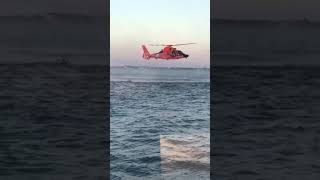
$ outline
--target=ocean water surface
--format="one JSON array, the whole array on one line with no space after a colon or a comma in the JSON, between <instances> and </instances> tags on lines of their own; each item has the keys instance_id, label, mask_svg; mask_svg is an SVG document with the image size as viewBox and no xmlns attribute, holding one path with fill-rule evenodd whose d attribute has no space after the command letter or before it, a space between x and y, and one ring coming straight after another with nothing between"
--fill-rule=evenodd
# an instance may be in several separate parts
<instances>
[{"instance_id":1,"label":"ocean water surface","mask_svg":"<svg viewBox=\"0 0 320 180\"><path fill-rule=\"evenodd\" d=\"M320 125L319 120L320 116L319 109L320 105L319 101L320 93L320 66L314 66L226 66L224 67L215 67L212 81L214 85L213 90L214 120L211 124L213 135L214 148L212 152L214 165L213 178L221 180L238 179L254 180L259 179L289 179L293 180L308 179L318 179L320 172L320 158L318 155L320 151Z\"/></svg>"},{"instance_id":2,"label":"ocean water surface","mask_svg":"<svg viewBox=\"0 0 320 180\"><path fill-rule=\"evenodd\" d=\"M20 179L75 179L79 180L84 179L106 179L106 155L105 150L106 146L106 121L107 123L106 101L102 99L107 95L106 91L107 87L106 66L95 65L89 66L79 66L75 65L68 66L51 63L36 63L32 64L0 64L0 120L0 179L7 179L11 180Z\"/></svg>"},{"instance_id":3,"label":"ocean water surface","mask_svg":"<svg viewBox=\"0 0 320 180\"><path fill-rule=\"evenodd\" d=\"M210 81L209 77L210 69L165 68L127 67L112 67L111 72L110 100L111 108L110 137L111 171L111 179L209 179L210 155L210 119Z\"/></svg>"}]
</instances>

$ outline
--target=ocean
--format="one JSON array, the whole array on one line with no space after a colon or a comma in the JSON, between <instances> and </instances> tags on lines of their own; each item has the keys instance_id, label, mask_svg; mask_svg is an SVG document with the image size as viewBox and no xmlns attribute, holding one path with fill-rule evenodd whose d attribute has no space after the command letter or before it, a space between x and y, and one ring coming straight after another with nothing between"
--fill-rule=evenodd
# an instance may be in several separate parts
<instances>
[{"instance_id":1,"label":"ocean","mask_svg":"<svg viewBox=\"0 0 320 180\"><path fill-rule=\"evenodd\" d=\"M224 67L214 67L214 72L212 80L213 88L213 96L212 103L214 111L211 127L213 148L211 153L214 165L212 178L221 180L238 179L254 180L259 179L318 179L320 170L319 146L320 138L319 108L320 86L320 66L226 66Z\"/></svg>"},{"instance_id":2,"label":"ocean","mask_svg":"<svg viewBox=\"0 0 320 180\"><path fill-rule=\"evenodd\" d=\"M10 180L19 179L75 179L79 180L84 179L105 179L107 174L106 170L107 164L106 154L107 142L106 132L108 120L107 115L107 81L106 66L96 65L88 65L84 66L74 65L63 65L52 63L34 63L30 64L0 64L0 120L0 179L6 179Z\"/></svg>"},{"instance_id":3,"label":"ocean","mask_svg":"<svg viewBox=\"0 0 320 180\"><path fill-rule=\"evenodd\" d=\"M111 67L110 101L111 110L110 129L110 147L111 179L209 179L210 173L210 83L210 69L172 68L128 67Z\"/></svg>"}]
</instances>

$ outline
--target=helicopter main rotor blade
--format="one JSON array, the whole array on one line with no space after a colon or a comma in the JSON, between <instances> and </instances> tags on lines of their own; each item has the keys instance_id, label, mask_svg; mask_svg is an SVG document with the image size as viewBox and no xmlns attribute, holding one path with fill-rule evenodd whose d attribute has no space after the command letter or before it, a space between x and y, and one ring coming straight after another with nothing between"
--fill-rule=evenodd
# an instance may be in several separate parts
<instances>
[{"instance_id":1,"label":"helicopter main rotor blade","mask_svg":"<svg viewBox=\"0 0 320 180\"><path fill-rule=\"evenodd\" d=\"M195 43L187 43L183 44L175 44L171 46L179 46L184 45L197 44Z\"/></svg>"},{"instance_id":2,"label":"helicopter main rotor blade","mask_svg":"<svg viewBox=\"0 0 320 180\"><path fill-rule=\"evenodd\" d=\"M148 44L151 46L179 46L184 45L197 44L195 43L186 43L182 44L175 44L171 45L170 43L170 45L166 44Z\"/></svg>"},{"instance_id":3,"label":"helicopter main rotor blade","mask_svg":"<svg viewBox=\"0 0 320 180\"><path fill-rule=\"evenodd\" d=\"M167 46L169 45L159 44L148 44L151 46Z\"/></svg>"}]
</instances>

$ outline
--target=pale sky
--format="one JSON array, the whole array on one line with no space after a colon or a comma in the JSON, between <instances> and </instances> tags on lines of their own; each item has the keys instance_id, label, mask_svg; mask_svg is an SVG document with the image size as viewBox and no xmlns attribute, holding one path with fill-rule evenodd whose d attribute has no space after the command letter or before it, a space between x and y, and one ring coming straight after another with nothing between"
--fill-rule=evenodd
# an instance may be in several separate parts
<instances>
[{"instance_id":1,"label":"pale sky","mask_svg":"<svg viewBox=\"0 0 320 180\"><path fill-rule=\"evenodd\" d=\"M131 65L136 66L140 65L145 66L186 67L209 67L210 63L210 0L139 0L135 1L127 0L111 0L110 5L110 44L111 66ZM198 43L193 45L183 46L177 46L176 48L181 50L185 53L190 55L189 58L178 61L163 61L159 60L151 61L147 61L142 58L142 52L141 45L145 44L151 53L159 51L162 47L151 47L147 44L167 44L190 43L188 42Z\"/></svg>"}]
</instances>

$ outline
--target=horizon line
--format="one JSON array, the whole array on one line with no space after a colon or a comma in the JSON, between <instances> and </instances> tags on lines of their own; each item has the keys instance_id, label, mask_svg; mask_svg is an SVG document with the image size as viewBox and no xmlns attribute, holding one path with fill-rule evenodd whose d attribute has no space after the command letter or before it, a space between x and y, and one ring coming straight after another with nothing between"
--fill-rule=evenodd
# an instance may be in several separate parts
<instances>
[{"instance_id":1,"label":"horizon line","mask_svg":"<svg viewBox=\"0 0 320 180\"><path fill-rule=\"evenodd\" d=\"M200 67L191 67L175 66L154 66L138 65L110 65L110 68L117 68L121 67L119 68L126 67L139 67L154 68L178 68L193 69L210 69L210 66Z\"/></svg>"}]
</instances>

